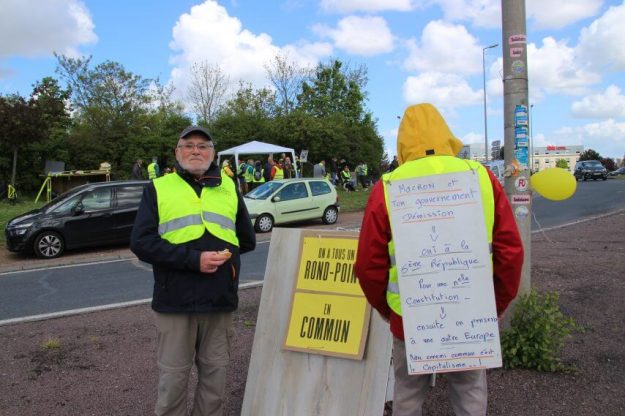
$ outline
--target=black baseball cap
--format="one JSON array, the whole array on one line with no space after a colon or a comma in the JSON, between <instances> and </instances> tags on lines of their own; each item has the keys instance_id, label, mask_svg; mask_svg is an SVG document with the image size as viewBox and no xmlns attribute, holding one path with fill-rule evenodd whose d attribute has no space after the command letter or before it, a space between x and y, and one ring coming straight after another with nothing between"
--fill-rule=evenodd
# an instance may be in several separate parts
<instances>
[{"instance_id":1,"label":"black baseball cap","mask_svg":"<svg viewBox=\"0 0 625 416\"><path fill-rule=\"evenodd\" d=\"M200 126L196 126L192 125L184 129L180 135L180 139L184 139L186 138L193 133L198 134L205 136L208 140L212 141L212 137L208 131L208 130Z\"/></svg>"}]
</instances>

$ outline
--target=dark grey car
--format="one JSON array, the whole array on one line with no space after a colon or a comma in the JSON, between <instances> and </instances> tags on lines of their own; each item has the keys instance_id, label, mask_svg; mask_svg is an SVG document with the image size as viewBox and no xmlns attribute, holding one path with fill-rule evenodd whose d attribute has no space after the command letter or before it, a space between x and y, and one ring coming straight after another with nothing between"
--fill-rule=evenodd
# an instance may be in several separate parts
<instances>
[{"instance_id":1,"label":"dark grey car","mask_svg":"<svg viewBox=\"0 0 625 416\"><path fill-rule=\"evenodd\" d=\"M41 208L18 216L8 222L5 231L8 251L32 253L41 258L52 258L60 256L65 250L86 247L128 242L143 191L148 181L112 181L86 184L73 189L59 196Z\"/></svg>"}]
</instances>

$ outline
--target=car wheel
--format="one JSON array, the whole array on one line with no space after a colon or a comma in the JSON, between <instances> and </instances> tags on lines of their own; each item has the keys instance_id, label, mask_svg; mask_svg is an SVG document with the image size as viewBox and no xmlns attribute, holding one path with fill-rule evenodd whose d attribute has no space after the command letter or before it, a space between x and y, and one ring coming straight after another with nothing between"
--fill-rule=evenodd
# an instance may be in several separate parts
<instances>
[{"instance_id":1,"label":"car wheel","mask_svg":"<svg viewBox=\"0 0 625 416\"><path fill-rule=\"evenodd\" d=\"M607 176L606 176L601 179L605 181L606 179L607 181Z\"/></svg>"},{"instance_id":2,"label":"car wheel","mask_svg":"<svg viewBox=\"0 0 625 416\"><path fill-rule=\"evenodd\" d=\"M268 214L261 214L256 220L255 224L255 228L257 232L269 232L272 230L273 226L273 218Z\"/></svg>"},{"instance_id":3,"label":"car wheel","mask_svg":"<svg viewBox=\"0 0 625 416\"><path fill-rule=\"evenodd\" d=\"M60 234L53 231L44 231L35 238L33 248L36 256L40 258L45 258L49 259L58 257L64 252L64 242Z\"/></svg>"},{"instance_id":4,"label":"car wheel","mask_svg":"<svg viewBox=\"0 0 625 416\"><path fill-rule=\"evenodd\" d=\"M336 207L332 206L326 208L323 215L322 220L325 224L333 224L337 222L338 218L338 211Z\"/></svg>"}]
</instances>

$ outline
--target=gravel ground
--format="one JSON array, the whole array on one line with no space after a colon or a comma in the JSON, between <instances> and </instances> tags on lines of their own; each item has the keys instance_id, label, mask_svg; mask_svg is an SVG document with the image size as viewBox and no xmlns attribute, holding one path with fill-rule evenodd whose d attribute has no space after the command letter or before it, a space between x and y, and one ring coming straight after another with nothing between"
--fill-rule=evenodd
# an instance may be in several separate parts
<instances>
[{"instance_id":1,"label":"gravel ground","mask_svg":"<svg viewBox=\"0 0 625 416\"><path fill-rule=\"evenodd\" d=\"M622 378L625 373L625 332L623 322L625 312L623 271L625 267L625 213L621 213L534 235L532 246L532 282L540 290L559 291L562 310L585 328L568 340L563 352L564 363L577 369L568 373L542 373L525 370L489 370L489 415L625 415L625 390ZM149 306L144 305L82 315L0 327L0 343L4 352L0 355L0 415L150 415L156 398L155 331ZM237 345L229 373L227 415L238 415L241 408L257 313L262 288L241 290L241 302L235 318ZM426 414L432 416L453 414L447 403L444 376L439 378L425 405ZM390 402L385 413L392 414Z\"/></svg>"}]
</instances>

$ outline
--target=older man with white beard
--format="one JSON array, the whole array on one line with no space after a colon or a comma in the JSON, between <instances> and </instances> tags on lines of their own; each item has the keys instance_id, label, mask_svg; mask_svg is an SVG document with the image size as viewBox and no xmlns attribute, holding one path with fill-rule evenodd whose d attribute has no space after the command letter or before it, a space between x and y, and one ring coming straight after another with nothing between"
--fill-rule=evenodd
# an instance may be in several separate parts
<instances>
[{"instance_id":1,"label":"older man with white beard","mask_svg":"<svg viewBox=\"0 0 625 416\"><path fill-rule=\"evenodd\" d=\"M154 311L158 337L157 361L159 369L158 397L155 409L156 415L187 415L186 397L189 372L195 362L199 374L191 415L222 415L224 410L226 369L234 341L232 337L232 313L238 306L238 288L241 254L255 249L255 235L245 205L232 180L221 174L219 167L214 163L215 153L214 143L208 131L202 127L190 126L181 133L175 150L176 160L176 173L157 178L146 187L136 219L131 238L131 249L141 260L152 264L155 279L152 306Z\"/></svg>"}]
</instances>

